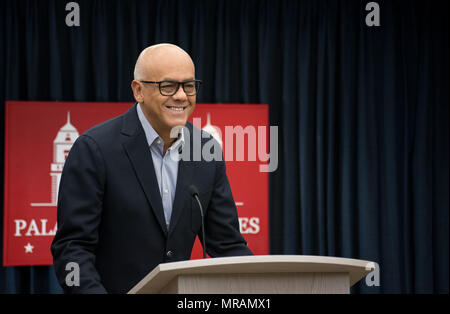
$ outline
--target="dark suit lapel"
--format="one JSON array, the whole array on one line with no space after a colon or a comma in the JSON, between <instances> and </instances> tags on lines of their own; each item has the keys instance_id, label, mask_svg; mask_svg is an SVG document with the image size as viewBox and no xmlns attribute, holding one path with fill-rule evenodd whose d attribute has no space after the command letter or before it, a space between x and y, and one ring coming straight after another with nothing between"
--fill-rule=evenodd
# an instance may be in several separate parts
<instances>
[{"instance_id":1,"label":"dark suit lapel","mask_svg":"<svg viewBox=\"0 0 450 314\"><path fill-rule=\"evenodd\" d=\"M193 127L191 123L187 122L186 126L187 132L185 135L185 144L184 149L189 149L189 157L188 161L180 160L179 162L175 196L172 209L172 213L171 220L169 228L169 234L171 234L174 230L183 210L185 210L185 207L191 204L190 198L192 197L189 191L189 185L193 183L194 169L195 162L193 162L193 144L192 146L193 138Z\"/></svg>"},{"instance_id":2,"label":"dark suit lapel","mask_svg":"<svg viewBox=\"0 0 450 314\"><path fill-rule=\"evenodd\" d=\"M176 187L176 191L172 209L172 213L169 228L169 234L171 234L175 228L181 214L187 204L192 204L189 201L189 197L191 197L189 193L189 186L191 183L191 179L193 175L193 162L180 160L178 167L178 173Z\"/></svg>"},{"instance_id":3,"label":"dark suit lapel","mask_svg":"<svg viewBox=\"0 0 450 314\"><path fill-rule=\"evenodd\" d=\"M137 116L136 106L133 106L124 116L124 121L122 130L122 134L125 135L123 145L134 169L137 177L141 185L155 215L164 233L167 235L167 227L165 221L164 213L161 196L158 186L152 158L145 135L144 131Z\"/></svg>"}]
</instances>

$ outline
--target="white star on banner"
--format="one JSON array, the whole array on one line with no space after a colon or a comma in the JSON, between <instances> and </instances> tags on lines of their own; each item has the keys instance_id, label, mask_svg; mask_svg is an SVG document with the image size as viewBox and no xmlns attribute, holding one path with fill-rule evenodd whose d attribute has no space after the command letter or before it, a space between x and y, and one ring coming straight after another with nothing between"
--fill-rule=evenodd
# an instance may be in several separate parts
<instances>
[{"instance_id":1,"label":"white star on banner","mask_svg":"<svg viewBox=\"0 0 450 314\"><path fill-rule=\"evenodd\" d=\"M25 247L24 245L25 251L25 253L33 253L33 250L34 246L32 246L29 242Z\"/></svg>"}]
</instances>

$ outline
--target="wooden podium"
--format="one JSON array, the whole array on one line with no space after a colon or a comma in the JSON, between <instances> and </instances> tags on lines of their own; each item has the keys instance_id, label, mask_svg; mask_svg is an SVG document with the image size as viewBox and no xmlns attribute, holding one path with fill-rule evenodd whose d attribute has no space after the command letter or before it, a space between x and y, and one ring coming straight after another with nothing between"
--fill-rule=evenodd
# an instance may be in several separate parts
<instances>
[{"instance_id":1,"label":"wooden podium","mask_svg":"<svg viewBox=\"0 0 450 314\"><path fill-rule=\"evenodd\" d=\"M375 264L368 261L344 258L317 256L293 255L266 255L262 256L247 256L203 259L160 264L131 289L128 293L133 294L167 293L176 294L329 294L349 294L351 286L355 284L369 273L375 269Z\"/></svg>"}]
</instances>

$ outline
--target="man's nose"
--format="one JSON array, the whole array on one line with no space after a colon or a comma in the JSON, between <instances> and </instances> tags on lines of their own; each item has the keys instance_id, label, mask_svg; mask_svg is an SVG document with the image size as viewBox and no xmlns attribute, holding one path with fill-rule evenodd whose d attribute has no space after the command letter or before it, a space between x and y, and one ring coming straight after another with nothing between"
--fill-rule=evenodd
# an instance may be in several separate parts
<instances>
[{"instance_id":1,"label":"man's nose","mask_svg":"<svg viewBox=\"0 0 450 314\"><path fill-rule=\"evenodd\" d=\"M174 99L175 100L186 100L187 98L186 92L185 94L182 84L181 86L181 83L176 93L172 96Z\"/></svg>"}]
</instances>

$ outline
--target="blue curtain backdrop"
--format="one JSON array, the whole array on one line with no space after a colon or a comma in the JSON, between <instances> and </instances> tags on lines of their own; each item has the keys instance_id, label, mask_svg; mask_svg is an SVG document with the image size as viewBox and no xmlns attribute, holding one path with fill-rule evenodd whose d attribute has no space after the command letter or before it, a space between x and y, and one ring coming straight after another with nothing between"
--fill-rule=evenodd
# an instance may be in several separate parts
<instances>
[{"instance_id":1,"label":"blue curtain backdrop","mask_svg":"<svg viewBox=\"0 0 450 314\"><path fill-rule=\"evenodd\" d=\"M381 27L368 27L365 23L367 1L332 0L306 1L232 1L112 1L78 1L81 17L80 27L68 27L65 23L67 1L1 1L0 15L0 164L4 163L4 100L83 101L133 101L130 85L135 61L141 49L158 42L171 42L179 45L191 54L196 64L197 77L205 81L197 101L216 103L268 103L270 112L270 124L279 126L279 169L270 175L270 253L275 254L308 254L358 258L375 261L380 265L380 287L368 287L363 281L352 290L358 293L449 293L449 114L448 91L448 18L443 1L377 1L381 10ZM0 293L60 293L52 267L0 267ZM3 238L3 210L0 232Z\"/></svg>"}]
</instances>

